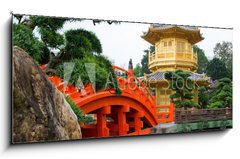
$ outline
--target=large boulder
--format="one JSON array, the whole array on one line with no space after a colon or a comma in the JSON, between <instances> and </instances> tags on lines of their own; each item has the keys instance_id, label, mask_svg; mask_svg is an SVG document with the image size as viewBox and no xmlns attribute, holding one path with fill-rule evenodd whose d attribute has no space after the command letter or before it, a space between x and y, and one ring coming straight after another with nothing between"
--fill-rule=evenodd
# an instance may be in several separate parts
<instances>
[{"instance_id":1,"label":"large boulder","mask_svg":"<svg viewBox=\"0 0 240 159\"><path fill-rule=\"evenodd\" d=\"M52 83L47 79L47 77L29 55L20 48L15 46L13 49L13 72L12 76L13 82L13 93L12 128L12 143L47 141L65 140L76 139L81 139L81 130L76 117L70 106L66 101L64 95L56 89Z\"/></svg>"}]
</instances>

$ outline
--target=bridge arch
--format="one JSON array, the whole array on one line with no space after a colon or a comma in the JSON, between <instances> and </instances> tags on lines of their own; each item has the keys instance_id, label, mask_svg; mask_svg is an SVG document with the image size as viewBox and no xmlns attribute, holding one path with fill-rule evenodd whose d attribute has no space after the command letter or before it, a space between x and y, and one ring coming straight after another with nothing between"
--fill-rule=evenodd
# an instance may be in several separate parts
<instances>
[{"instance_id":1,"label":"bridge arch","mask_svg":"<svg viewBox=\"0 0 240 159\"><path fill-rule=\"evenodd\" d=\"M84 98L85 99L78 100L74 100L74 101L86 114L90 114L96 110L100 109L106 106L127 106L137 112L143 113L142 117L146 118L146 124L149 126L153 126L157 124L156 113L156 108L151 106L146 107L146 103L141 100L136 99L132 96L125 93L124 92L121 96L117 96L112 94L108 92L102 92L100 93L94 94Z\"/></svg>"},{"instance_id":2,"label":"bridge arch","mask_svg":"<svg viewBox=\"0 0 240 159\"><path fill-rule=\"evenodd\" d=\"M81 125L83 138L96 137L119 136L133 135L146 134L150 134L150 128L156 125L160 122L166 122L167 120L163 117L168 113L161 113L162 119L160 120L158 119L159 113L156 112L157 107L155 102L155 98L149 91L145 85L137 78L133 74L133 70L127 71L119 67L114 66L115 71L117 69L121 71L126 72L128 78L117 77L122 92L121 96L115 95L114 90L104 90L97 92L93 90L91 83L82 91L80 91L72 85L70 83L66 86L64 86L63 80L57 76L49 76L49 80L57 87L57 89L69 96L77 106L81 108L85 114L94 114L97 120L96 122L89 124L85 125ZM172 121L173 119L172 114L168 121Z\"/></svg>"}]
</instances>

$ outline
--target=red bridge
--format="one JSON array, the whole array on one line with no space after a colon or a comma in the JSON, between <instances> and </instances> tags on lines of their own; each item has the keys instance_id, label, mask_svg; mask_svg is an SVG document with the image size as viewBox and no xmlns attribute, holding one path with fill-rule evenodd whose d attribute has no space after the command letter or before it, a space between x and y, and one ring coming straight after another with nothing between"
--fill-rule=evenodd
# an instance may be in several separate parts
<instances>
[{"instance_id":1,"label":"red bridge","mask_svg":"<svg viewBox=\"0 0 240 159\"><path fill-rule=\"evenodd\" d=\"M69 96L73 100L76 105L80 107L82 111L86 114L93 114L97 119L97 121L91 124L81 126L83 138L94 137L122 136L131 135L135 135L150 134L151 128L161 122L172 122L174 119L173 115L174 109L173 103L168 106L162 106L170 110L166 112L157 113L157 109L160 106L156 106L155 98L141 81L133 75L133 70L129 69L128 71L114 65L114 71L118 70L123 72L128 76L125 78L118 76L117 77L122 92L121 96L115 95L114 90L104 90L95 92L90 83L85 89L79 90L70 84L64 86L63 80L57 76L49 76L49 80L62 92Z\"/></svg>"}]
</instances>

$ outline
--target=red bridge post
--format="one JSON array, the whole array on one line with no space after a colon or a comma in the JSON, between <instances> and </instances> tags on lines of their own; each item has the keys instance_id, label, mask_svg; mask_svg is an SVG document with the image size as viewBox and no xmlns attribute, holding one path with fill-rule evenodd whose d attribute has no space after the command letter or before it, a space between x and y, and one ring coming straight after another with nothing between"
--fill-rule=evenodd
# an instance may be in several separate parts
<instances>
[{"instance_id":1,"label":"red bridge post","mask_svg":"<svg viewBox=\"0 0 240 159\"><path fill-rule=\"evenodd\" d=\"M129 106L122 106L119 108L118 115L118 126L119 136L123 136L126 135L129 130L129 127L126 121L126 113L130 111L130 110Z\"/></svg>"},{"instance_id":2,"label":"red bridge post","mask_svg":"<svg viewBox=\"0 0 240 159\"><path fill-rule=\"evenodd\" d=\"M143 122L141 121L141 117L143 117L144 116L142 112L138 112L134 113L134 126L135 132L137 132L141 131L141 130L143 126Z\"/></svg>"},{"instance_id":3,"label":"red bridge post","mask_svg":"<svg viewBox=\"0 0 240 159\"><path fill-rule=\"evenodd\" d=\"M106 114L110 114L111 113L111 109L110 106L105 106L107 107L100 108L97 112L97 133L98 137L105 137L109 136L109 128L107 128Z\"/></svg>"}]
</instances>

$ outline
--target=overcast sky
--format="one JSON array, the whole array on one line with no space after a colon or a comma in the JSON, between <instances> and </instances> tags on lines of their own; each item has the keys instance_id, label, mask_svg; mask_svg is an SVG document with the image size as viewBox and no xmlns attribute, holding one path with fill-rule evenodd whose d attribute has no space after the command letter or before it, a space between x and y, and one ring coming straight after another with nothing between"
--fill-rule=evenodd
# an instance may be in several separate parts
<instances>
[{"instance_id":1,"label":"overcast sky","mask_svg":"<svg viewBox=\"0 0 240 159\"><path fill-rule=\"evenodd\" d=\"M134 66L141 61L142 57L144 53L143 50L148 49L150 44L141 38L141 35L143 35L143 31L147 31L150 24L128 23L123 22L120 24L114 24L110 25L106 22L103 22L94 26L92 20L85 20L80 22L69 22L65 23L63 28L61 32L72 29L82 28L95 33L100 40L103 48L103 54L108 56L110 60L113 60L114 64L122 67L126 69L127 68L129 59L132 58ZM201 48L205 51L205 53L208 58L212 58L214 56L213 49L216 43L224 41L228 41L232 42L232 30L216 29L204 28L200 28L202 34L205 39L197 44Z\"/></svg>"}]
</instances>

